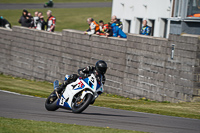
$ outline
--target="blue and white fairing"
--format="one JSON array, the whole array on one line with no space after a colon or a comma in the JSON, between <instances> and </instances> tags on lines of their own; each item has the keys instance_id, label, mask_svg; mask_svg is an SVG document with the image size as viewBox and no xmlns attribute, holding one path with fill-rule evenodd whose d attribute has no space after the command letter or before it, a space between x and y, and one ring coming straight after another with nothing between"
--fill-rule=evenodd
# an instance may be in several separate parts
<instances>
[{"instance_id":1,"label":"blue and white fairing","mask_svg":"<svg viewBox=\"0 0 200 133\"><path fill-rule=\"evenodd\" d=\"M63 94L60 99L58 99L57 105L63 107L68 108L66 109L71 109L72 105L72 101L74 97L77 93L82 92L81 98L83 99L85 95L89 93L93 95L93 100L95 100L98 96L98 95L102 93L103 92L102 75L101 77L101 81L99 82L97 82L96 77L95 78L94 74L90 74L92 75L85 79L79 78L74 82L67 85ZM66 81L69 77L69 75L66 75L65 78Z\"/></svg>"}]
</instances>

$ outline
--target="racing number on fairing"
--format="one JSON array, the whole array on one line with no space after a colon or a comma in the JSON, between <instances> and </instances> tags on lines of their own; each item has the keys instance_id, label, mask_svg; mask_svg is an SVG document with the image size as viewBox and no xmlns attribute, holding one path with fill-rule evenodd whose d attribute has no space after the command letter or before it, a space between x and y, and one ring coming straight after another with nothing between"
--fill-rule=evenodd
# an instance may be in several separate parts
<instances>
[{"instance_id":1,"label":"racing number on fairing","mask_svg":"<svg viewBox=\"0 0 200 133\"><path fill-rule=\"evenodd\" d=\"M60 100L60 105L62 105L63 107L64 103L64 98L62 96Z\"/></svg>"},{"instance_id":2,"label":"racing number on fairing","mask_svg":"<svg viewBox=\"0 0 200 133\"><path fill-rule=\"evenodd\" d=\"M94 79L95 78L91 77L91 81L94 85Z\"/></svg>"}]
</instances>

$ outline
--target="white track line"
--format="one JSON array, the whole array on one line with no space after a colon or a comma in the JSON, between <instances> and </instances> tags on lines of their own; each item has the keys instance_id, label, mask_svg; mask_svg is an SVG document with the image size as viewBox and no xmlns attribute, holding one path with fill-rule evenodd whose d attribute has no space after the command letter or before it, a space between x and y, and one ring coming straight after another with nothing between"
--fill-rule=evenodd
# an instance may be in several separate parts
<instances>
[{"instance_id":1,"label":"white track line","mask_svg":"<svg viewBox=\"0 0 200 133\"><path fill-rule=\"evenodd\" d=\"M26 95L14 92L4 90L0 90L0 92L8 93L11 94L23 96L35 98L41 98L41 97L32 96L30 95ZM44 98L42 98L42 99L43 99ZM45 97L45 99L46 99L46 98Z\"/></svg>"}]
</instances>

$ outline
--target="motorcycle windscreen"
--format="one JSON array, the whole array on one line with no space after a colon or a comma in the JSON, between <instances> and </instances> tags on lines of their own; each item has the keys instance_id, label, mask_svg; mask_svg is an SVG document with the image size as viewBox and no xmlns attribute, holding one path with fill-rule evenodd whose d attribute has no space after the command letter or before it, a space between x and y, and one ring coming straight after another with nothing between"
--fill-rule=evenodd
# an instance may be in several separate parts
<instances>
[{"instance_id":1,"label":"motorcycle windscreen","mask_svg":"<svg viewBox=\"0 0 200 133\"><path fill-rule=\"evenodd\" d=\"M84 81L93 89L97 90L101 87L101 83L96 81L95 77L91 76L91 77L83 79L83 81Z\"/></svg>"}]
</instances>

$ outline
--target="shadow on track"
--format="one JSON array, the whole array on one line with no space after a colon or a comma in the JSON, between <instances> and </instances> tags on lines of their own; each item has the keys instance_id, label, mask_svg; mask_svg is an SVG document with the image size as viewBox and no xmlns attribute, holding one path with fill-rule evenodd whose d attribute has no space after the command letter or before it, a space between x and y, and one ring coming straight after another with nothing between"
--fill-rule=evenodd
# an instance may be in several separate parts
<instances>
[{"instance_id":1,"label":"shadow on track","mask_svg":"<svg viewBox=\"0 0 200 133\"><path fill-rule=\"evenodd\" d=\"M131 118L129 117L134 117L137 118L135 117L140 118L148 118L146 117L137 116L123 115L112 114L100 113L85 113L85 112L78 114L74 113L70 111L65 111L67 110L63 111L65 110L61 111L63 110L59 110L55 112L69 113L71 113L75 115L83 115L96 116L106 116L111 117L109 116L114 117L121 117L125 118L126 117Z\"/></svg>"}]
</instances>

